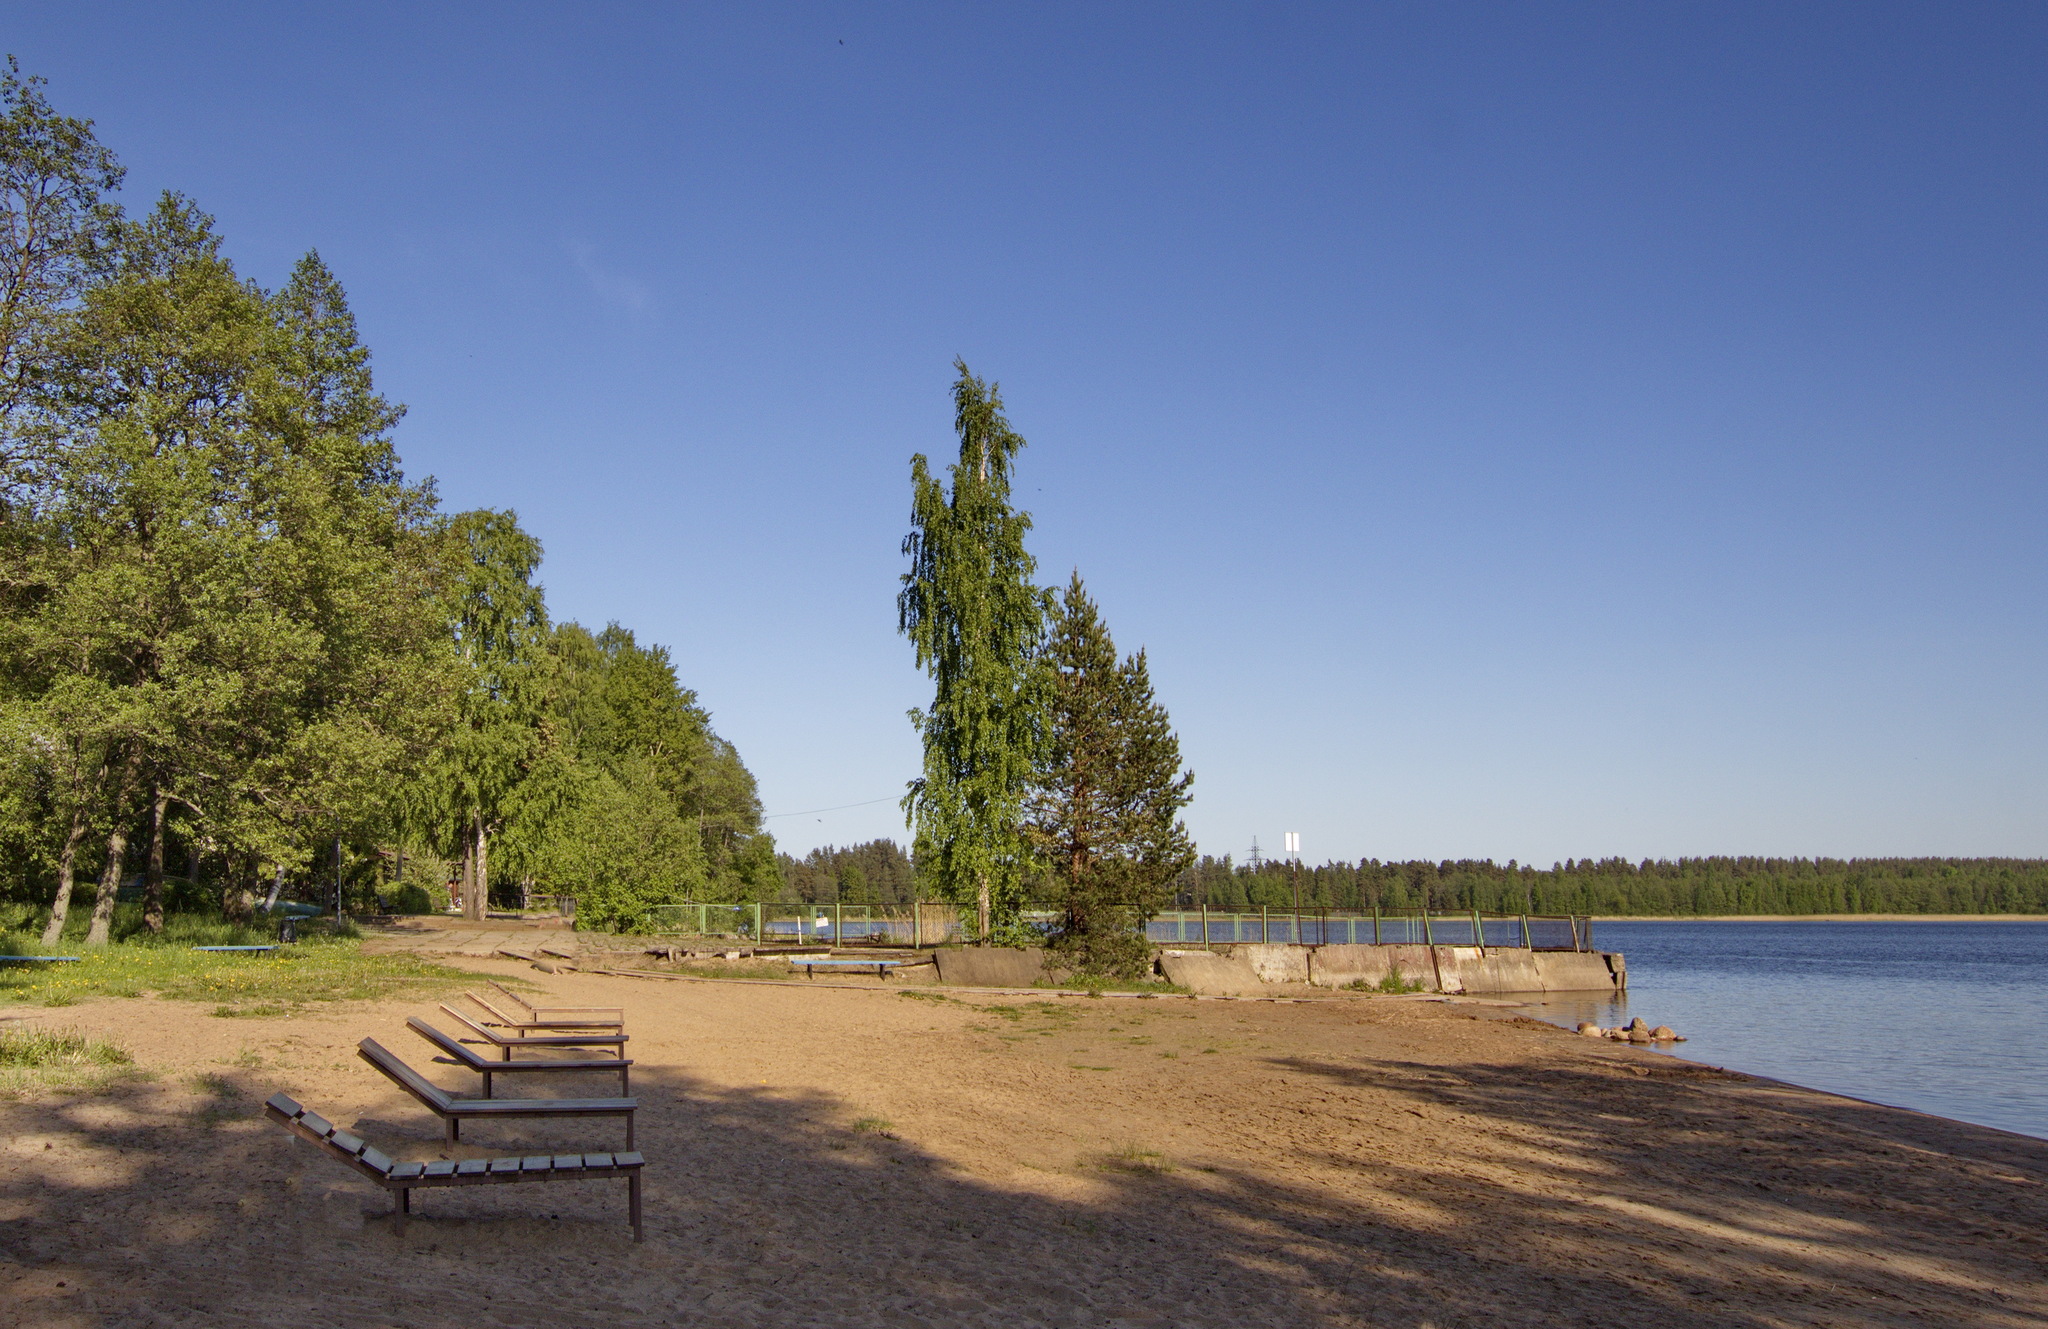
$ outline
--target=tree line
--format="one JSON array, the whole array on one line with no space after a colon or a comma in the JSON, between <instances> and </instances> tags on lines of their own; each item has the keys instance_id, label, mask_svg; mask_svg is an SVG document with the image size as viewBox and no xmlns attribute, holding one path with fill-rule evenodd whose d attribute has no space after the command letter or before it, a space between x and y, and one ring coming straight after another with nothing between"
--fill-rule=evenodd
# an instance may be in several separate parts
<instances>
[{"instance_id":1,"label":"tree line","mask_svg":"<svg viewBox=\"0 0 2048 1329\"><path fill-rule=\"evenodd\" d=\"M629 927L658 901L772 896L781 884L752 778L660 648L614 624L599 632L551 620L536 574L542 546L508 511L443 512L431 482L407 479L391 438L404 409L379 394L341 283L313 252L273 291L237 272L209 215L173 192L136 218L116 202L123 169L86 120L60 115L10 57L0 81L0 890L50 908L46 941L63 931L76 886L91 886L89 941L106 941L122 886L139 876L145 927L160 930L166 905L203 896L234 917L281 888L431 898L452 878L468 912L480 917L490 892L571 891L593 923Z\"/></svg>"},{"instance_id":2,"label":"tree line","mask_svg":"<svg viewBox=\"0 0 2048 1329\"><path fill-rule=\"evenodd\" d=\"M1303 907L1351 910L1432 910L1618 916L1798 915L1872 913L1925 914L2048 914L2048 860L1985 858L1810 859L1727 856L1634 861L1621 858L1570 860L1545 868L1486 860L1328 862L1295 870L1280 862L1238 863L1231 858L1204 855L1171 882L1166 908L1238 911L1293 908L1297 881ZM845 849L822 848L799 860L783 855L784 901L906 904L917 896L916 869L901 846L885 838ZM1026 880L1025 902L1035 909L1053 900L1057 884L1042 874Z\"/></svg>"},{"instance_id":3,"label":"tree line","mask_svg":"<svg viewBox=\"0 0 2048 1329\"><path fill-rule=\"evenodd\" d=\"M1422 908L1510 913L1686 916L1855 913L1954 914L2048 913L2048 860L1988 858L1812 859L1722 856L1638 861L1621 858L1570 860L1546 868L1484 860L1334 862L1298 870L1301 903L1308 906L1356 909L1412 910ZM1255 868L1206 855L1174 884L1178 903L1228 910L1293 907L1296 875L1286 864L1267 862Z\"/></svg>"}]
</instances>

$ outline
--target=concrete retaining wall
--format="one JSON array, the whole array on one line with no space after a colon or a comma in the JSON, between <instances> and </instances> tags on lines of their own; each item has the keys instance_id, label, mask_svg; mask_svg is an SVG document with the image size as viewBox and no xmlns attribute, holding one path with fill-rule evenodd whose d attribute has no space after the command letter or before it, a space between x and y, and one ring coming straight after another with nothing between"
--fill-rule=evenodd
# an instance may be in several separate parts
<instances>
[{"instance_id":1,"label":"concrete retaining wall","mask_svg":"<svg viewBox=\"0 0 2048 1329\"><path fill-rule=\"evenodd\" d=\"M1593 952L1552 952L1449 946L1431 947L1419 944L1298 946L1275 944L1241 944L1218 949L1247 963L1264 983L1305 982L1334 989L1358 983L1374 988L1395 973L1407 984L1452 994L1563 991L1604 991L1625 985L1622 956Z\"/></svg>"}]
</instances>

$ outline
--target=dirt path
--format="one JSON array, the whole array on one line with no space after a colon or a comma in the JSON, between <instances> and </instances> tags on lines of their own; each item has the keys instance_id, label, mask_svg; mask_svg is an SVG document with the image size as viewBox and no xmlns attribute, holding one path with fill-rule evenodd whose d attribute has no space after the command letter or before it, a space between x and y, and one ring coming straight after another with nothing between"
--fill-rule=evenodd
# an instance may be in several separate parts
<instances>
[{"instance_id":1,"label":"dirt path","mask_svg":"<svg viewBox=\"0 0 2048 1329\"><path fill-rule=\"evenodd\" d=\"M888 991L642 982L475 960L472 967L533 979L560 1001L627 1005L648 1173L648 1242L633 1246L616 1182L424 1192L406 1240L391 1235L384 1196L253 1115L263 1096L282 1088L402 1157L442 1156L435 1122L351 1055L355 1039L372 1034L453 1088L470 1088L402 1026L430 1003L359 1007L284 1020L221 1019L185 1003L133 999L31 1014L47 1023L120 1038L159 1079L101 1096L0 1104L0 1322L40 1326L1216 1325L1557 1326L2048 1325L2048 1144L1676 1064L1664 1057L1435 1005L1365 999L1296 1004L1010 998L968 1002ZM521 1142L616 1149L615 1128L571 1123L476 1128L462 1155L519 1152Z\"/></svg>"}]
</instances>

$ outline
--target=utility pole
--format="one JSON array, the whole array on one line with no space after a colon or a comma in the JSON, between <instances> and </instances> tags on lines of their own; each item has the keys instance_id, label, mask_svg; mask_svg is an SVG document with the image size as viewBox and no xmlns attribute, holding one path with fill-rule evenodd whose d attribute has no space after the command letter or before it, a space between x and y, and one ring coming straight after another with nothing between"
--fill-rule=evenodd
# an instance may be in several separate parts
<instances>
[{"instance_id":1,"label":"utility pole","mask_svg":"<svg viewBox=\"0 0 2048 1329\"><path fill-rule=\"evenodd\" d=\"M1299 832L1285 832L1285 849L1290 865L1295 920L1294 937L1296 944L1306 945L1306 940L1303 932L1299 883Z\"/></svg>"}]
</instances>

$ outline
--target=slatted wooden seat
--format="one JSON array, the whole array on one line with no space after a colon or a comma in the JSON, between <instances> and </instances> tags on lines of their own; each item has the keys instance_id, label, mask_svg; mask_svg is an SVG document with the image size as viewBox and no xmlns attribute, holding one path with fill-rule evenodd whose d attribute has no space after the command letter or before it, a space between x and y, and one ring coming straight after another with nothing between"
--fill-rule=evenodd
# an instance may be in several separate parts
<instances>
[{"instance_id":1,"label":"slatted wooden seat","mask_svg":"<svg viewBox=\"0 0 2048 1329\"><path fill-rule=\"evenodd\" d=\"M525 1013L525 1018L528 1022L562 1024L567 1023L580 1027L605 1028L623 1028L623 1008L609 1007L537 1007L515 992L494 980L487 980L488 984L504 997L512 1008Z\"/></svg>"},{"instance_id":2,"label":"slatted wooden seat","mask_svg":"<svg viewBox=\"0 0 2048 1329\"><path fill-rule=\"evenodd\" d=\"M366 1038L359 1043L359 1055L445 1121L450 1142L459 1139L460 1123L465 1120L600 1116L625 1118L627 1148L634 1144L634 1118L638 1102L632 1098L581 1099L492 1099L456 1098L432 1083L376 1041Z\"/></svg>"},{"instance_id":3,"label":"slatted wooden seat","mask_svg":"<svg viewBox=\"0 0 2048 1329\"><path fill-rule=\"evenodd\" d=\"M624 1045L630 1036L620 1033L603 1033L536 1035L522 1037L506 1035L475 1020L443 1002L439 1008L476 1036L500 1049L504 1060L511 1061L513 1048L586 1048L609 1047L621 1058L624 1054Z\"/></svg>"},{"instance_id":4,"label":"slatted wooden seat","mask_svg":"<svg viewBox=\"0 0 2048 1329\"><path fill-rule=\"evenodd\" d=\"M483 1098L492 1098L494 1076L499 1074L589 1071L617 1071L622 1095L630 1093L629 1070L633 1061L619 1057L535 1060L491 1060L438 1029L415 1017L407 1019L407 1027L459 1064L482 1075Z\"/></svg>"},{"instance_id":5,"label":"slatted wooden seat","mask_svg":"<svg viewBox=\"0 0 2048 1329\"><path fill-rule=\"evenodd\" d=\"M487 1012L497 1025L520 1035L531 1033L545 1034L587 1029L596 1030L623 1031L622 1014L615 1009L589 1018L523 1018L508 1013L473 991L464 991L463 996Z\"/></svg>"},{"instance_id":6,"label":"slatted wooden seat","mask_svg":"<svg viewBox=\"0 0 2048 1329\"><path fill-rule=\"evenodd\" d=\"M572 1154L426 1162L398 1162L279 1092L265 1102L265 1115L394 1193L394 1225L401 1236L411 1209L410 1193L415 1188L623 1177L628 1181L630 1216L636 1243L643 1238L640 1175L645 1159L637 1152Z\"/></svg>"}]
</instances>

